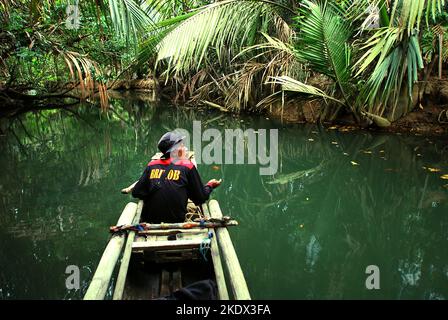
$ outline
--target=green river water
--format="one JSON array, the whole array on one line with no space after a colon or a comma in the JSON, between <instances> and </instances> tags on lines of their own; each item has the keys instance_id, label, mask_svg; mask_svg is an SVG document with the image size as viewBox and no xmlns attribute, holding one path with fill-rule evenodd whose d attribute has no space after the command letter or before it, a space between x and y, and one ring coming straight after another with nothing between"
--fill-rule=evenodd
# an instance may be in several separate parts
<instances>
[{"instance_id":1,"label":"green river water","mask_svg":"<svg viewBox=\"0 0 448 320\"><path fill-rule=\"evenodd\" d=\"M164 132L176 128L191 130L194 119L202 121L203 128L230 129L278 129L278 173L273 176L261 176L258 164L200 164L198 168L204 182L212 178L223 178L223 184L211 196L220 202L223 213L237 219L241 225L229 229L252 297L256 299L448 299L448 181L441 178L448 170L448 137L430 138L416 135L380 134L369 131L342 132L318 126L300 125L284 125L261 116L245 117L224 116L210 111L197 112L185 108L177 109L167 104L128 99L112 101L116 113L99 115L98 110L85 107L78 108L79 115L65 111L51 111L26 114L12 124L13 133L0 137L0 299L82 299L109 237L108 227L115 224L127 202L136 200L118 191L138 178L156 148L157 141ZM65 285L67 265L75 265L80 268L81 286L80 290L68 290ZM370 265L378 265L380 289L366 289L366 268Z\"/></svg>"}]
</instances>

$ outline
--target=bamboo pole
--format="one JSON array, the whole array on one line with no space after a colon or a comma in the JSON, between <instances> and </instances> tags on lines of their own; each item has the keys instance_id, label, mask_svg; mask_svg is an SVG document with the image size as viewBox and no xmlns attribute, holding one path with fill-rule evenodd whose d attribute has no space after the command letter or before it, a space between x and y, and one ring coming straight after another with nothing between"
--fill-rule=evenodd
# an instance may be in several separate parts
<instances>
[{"instance_id":1,"label":"bamboo pole","mask_svg":"<svg viewBox=\"0 0 448 320\"><path fill-rule=\"evenodd\" d=\"M88 289L84 297L84 300L101 300L105 297L113 271L116 264L125 241L125 234L114 234L105 249ZM135 216L137 208L137 203L130 202L125 207L118 221L117 225L127 224L131 223Z\"/></svg>"},{"instance_id":2,"label":"bamboo pole","mask_svg":"<svg viewBox=\"0 0 448 320\"><path fill-rule=\"evenodd\" d=\"M209 221L199 222L195 221L191 222L173 223L149 224L151 223L140 223L139 226L145 229L137 233L141 235L150 233L147 231L156 230L179 229L192 229L215 228L234 226L238 226L238 222L234 220L224 220L218 221ZM135 231L137 225L131 224L124 225L110 226L110 232L119 232L125 230L131 230Z\"/></svg>"},{"instance_id":3,"label":"bamboo pole","mask_svg":"<svg viewBox=\"0 0 448 320\"><path fill-rule=\"evenodd\" d=\"M218 291L218 300L229 300L229 297L226 285L224 272L223 270L218 244L216 237L215 229L210 229L213 235L211 239L211 244L210 249L213 262L214 270ZM205 218L209 218L210 216L207 203L202 206L204 212Z\"/></svg>"},{"instance_id":4,"label":"bamboo pole","mask_svg":"<svg viewBox=\"0 0 448 320\"><path fill-rule=\"evenodd\" d=\"M127 274L130 260L132 251L132 245L134 241L136 235L135 231L130 231L128 235L123 255L121 260L120 267L115 287L113 296L113 300L121 300L123 295ZM142 199L138 203L136 214L132 223L136 224L140 222L141 213L143 208L144 203Z\"/></svg>"},{"instance_id":5,"label":"bamboo pole","mask_svg":"<svg viewBox=\"0 0 448 320\"><path fill-rule=\"evenodd\" d=\"M227 228L220 228L216 230L218 240L225 263L229 272L230 279L230 283L235 300L249 300L251 299L247 285L240 265ZM212 218L222 219L222 213L218 203L216 200L209 200L209 210Z\"/></svg>"}]
</instances>

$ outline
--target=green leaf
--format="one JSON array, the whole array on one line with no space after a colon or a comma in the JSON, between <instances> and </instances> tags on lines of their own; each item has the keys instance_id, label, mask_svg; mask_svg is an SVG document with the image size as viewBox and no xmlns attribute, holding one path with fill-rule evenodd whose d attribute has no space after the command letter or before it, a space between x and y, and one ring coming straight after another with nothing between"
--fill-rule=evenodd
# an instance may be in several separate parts
<instances>
[{"instance_id":1,"label":"green leaf","mask_svg":"<svg viewBox=\"0 0 448 320\"><path fill-rule=\"evenodd\" d=\"M348 43L352 34L352 30L349 22L344 19L337 7L327 1L319 2L304 1L305 8L302 12L306 18L300 21L298 28L301 30L298 42L303 43L298 50L302 59L309 64L312 69L328 76L334 79L339 87L346 101L349 100L348 84L351 77L351 48Z\"/></svg>"},{"instance_id":2,"label":"green leaf","mask_svg":"<svg viewBox=\"0 0 448 320\"><path fill-rule=\"evenodd\" d=\"M325 99L329 99L333 101L337 102L344 105L344 102L340 100L334 98L328 95L320 89L291 78L287 76L282 76L280 77L273 77L269 78L273 81L268 81L267 84L278 84L282 86L282 91L290 91L302 93L320 97Z\"/></svg>"},{"instance_id":3,"label":"green leaf","mask_svg":"<svg viewBox=\"0 0 448 320\"><path fill-rule=\"evenodd\" d=\"M246 45L252 45L256 34L268 23L272 26L279 18L274 9L274 5L260 1L227 0L214 3L203 7L194 15L185 20L165 35L158 45L157 61L165 60L168 64L168 69L178 73L184 73L201 67L208 53L209 48L215 47L218 51L225 47L231 52L239 52Z\"/></svg>"}]
</instances>

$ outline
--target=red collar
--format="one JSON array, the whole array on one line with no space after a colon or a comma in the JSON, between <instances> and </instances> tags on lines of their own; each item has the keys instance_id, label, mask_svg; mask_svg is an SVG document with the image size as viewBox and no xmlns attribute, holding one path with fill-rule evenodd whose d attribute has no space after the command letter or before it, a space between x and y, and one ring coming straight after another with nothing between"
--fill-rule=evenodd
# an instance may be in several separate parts
<instances>
[{"instance_id":1,"label":"red collar","mask_svg":"<svg viewBox=\"0 0 448 320\"><path fill-rule=\"evenodd\" d=\"M150 165L168 165L172 163L172 159L170 158L168 159L160 159L152 160L148 163L148 167Z\"/></svg>"}]
</instances>

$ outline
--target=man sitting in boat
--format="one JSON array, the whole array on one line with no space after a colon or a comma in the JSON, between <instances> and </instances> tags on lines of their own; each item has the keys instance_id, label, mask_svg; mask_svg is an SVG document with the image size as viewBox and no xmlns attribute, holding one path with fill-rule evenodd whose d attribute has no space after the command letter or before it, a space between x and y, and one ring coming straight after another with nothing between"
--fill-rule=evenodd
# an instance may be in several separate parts
<instances>
[{"instance_id":1,"label":"man sitting in boat","mask_svg":"<svg viewBox=\"0 0 448 320\"><path fill-rule=\"evenodd\" d=\"M159 159L150 161L139 180L133 188L132 193L133 197L144 200L144 206L142 212L141 221L150 223L173 222L184 222L187 209L187 202L189 198L197 205L203 204L208 198L213 189L219 186L221 182L214 179L210 180L206 185L203 185L199 174L194 163L187 158L187 149L183 144L184 137L174 132L168 132L161 137L158 143L158 148L164 155Z\"/></svg>"}]
</instances>

